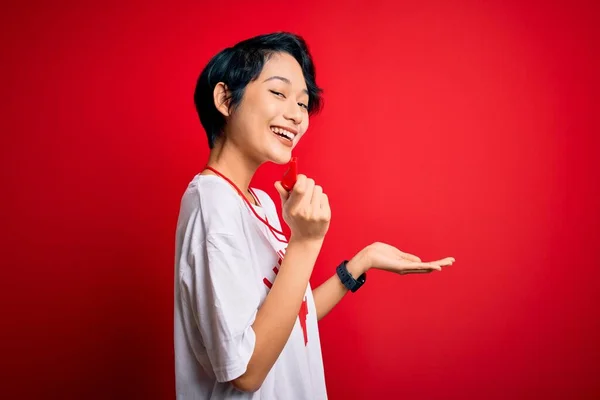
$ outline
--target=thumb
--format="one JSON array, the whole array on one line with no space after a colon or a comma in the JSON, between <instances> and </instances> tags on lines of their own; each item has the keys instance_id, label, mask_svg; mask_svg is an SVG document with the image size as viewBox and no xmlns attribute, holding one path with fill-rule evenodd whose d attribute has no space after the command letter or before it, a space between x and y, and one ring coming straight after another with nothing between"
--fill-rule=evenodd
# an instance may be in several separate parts
<instances>
[{"instance_id":1,"label":"thumb","mask_svg":"<svg viewBox=\"0 0 600 400\"><path fill-rule=\"evenodd\" d=\"M275 187L281 198L282 204L286 202L290 195L288 191L282 187L284 186L281 185L281 181L276 181L274 184Z\"/></svg>"}]
</instances>

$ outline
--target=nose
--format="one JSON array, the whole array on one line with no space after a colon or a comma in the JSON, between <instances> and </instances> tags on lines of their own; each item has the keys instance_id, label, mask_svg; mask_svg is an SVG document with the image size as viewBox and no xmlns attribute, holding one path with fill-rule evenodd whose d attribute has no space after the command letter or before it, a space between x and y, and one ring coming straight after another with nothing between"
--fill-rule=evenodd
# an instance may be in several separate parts
<instances>
[{"instance_id":1,"label":"nose","mask_svg":"<svg viewBox=\"0 0 600 400\"><path fill-rule=\"evenodd\" d=\"M303 119L303 114L299 105L294 101L290 99L284 114L284 118L291 121L298 126L302 123Z\"/></svg>"}]
</instances>

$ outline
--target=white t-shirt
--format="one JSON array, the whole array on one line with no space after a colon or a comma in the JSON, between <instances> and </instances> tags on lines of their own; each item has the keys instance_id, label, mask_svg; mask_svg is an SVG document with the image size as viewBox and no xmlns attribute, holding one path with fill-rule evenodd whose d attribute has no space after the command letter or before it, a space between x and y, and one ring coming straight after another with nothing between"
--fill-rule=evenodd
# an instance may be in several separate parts
<instances>
[{"instance_id":1,"label":"white t-shirt","mask_svg":"<svg viewBox=\"0 0 600 400\"><path fill-rule=\"evenodd\" d=\"M258 391L251 393L240 392L228 382L242 375L245 371L255 346L255 335L252 324L275 279L287 245L276 240L266 226L259 221L235 189L221 177L210 175L196 175L189 185L182 198L176 234L174 325L176 391L178 399L279 399L288 400L303 399L318 400L327 398L316 312L310 283L306 290L305 297L288 342ZM264 191L253 189L262 206L252 206L262 218L266 216L272 227L282 230L273 200Z\"/></svg>"}]
</instances>

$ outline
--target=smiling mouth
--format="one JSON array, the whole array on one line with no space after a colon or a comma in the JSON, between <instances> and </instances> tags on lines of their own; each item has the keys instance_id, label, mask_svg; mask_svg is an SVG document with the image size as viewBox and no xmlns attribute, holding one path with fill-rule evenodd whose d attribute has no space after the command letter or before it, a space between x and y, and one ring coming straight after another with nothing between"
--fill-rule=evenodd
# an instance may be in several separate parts
<instances>
[{"instance_id":1,"label":"smiling mouth","mask_svg":"<svg viewBox=\"0 0 600 400\"><path fill-rule=\"evenodd\" d=\"M278 127L273 126L270 128L273 133L292 142L295 136L295 134L285 129Z\"/></svg>"}]
</instances>

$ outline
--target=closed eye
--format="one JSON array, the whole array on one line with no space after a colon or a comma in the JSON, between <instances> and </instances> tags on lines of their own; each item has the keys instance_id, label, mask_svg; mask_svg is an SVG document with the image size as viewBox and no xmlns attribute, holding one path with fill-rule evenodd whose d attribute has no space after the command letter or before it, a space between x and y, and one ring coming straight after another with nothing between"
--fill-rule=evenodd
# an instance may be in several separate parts
<instances>
[{"instance_id":1,"label":"closed eye","mask_svg":"<svg viewBox=\"0 0 600 400\"><path fill-rule=\"evenodd\" d=\"M269 90L270 92L279 97L285 99L286 97L283 93L275 91L276 90ZM298 103L299 106L307 110L308 110L308 105L303 103Z\"/></svg>"},{"instance_id":2,"label":"closed eye","mask_svg":"<svg viewBox=\"0 0 600 400\"><path fill-rule=\"evenodd\" d=\"M272 90L269 91L279 97L285 98L285 95L279 92Z\"/></svg>"}]
</instances>

